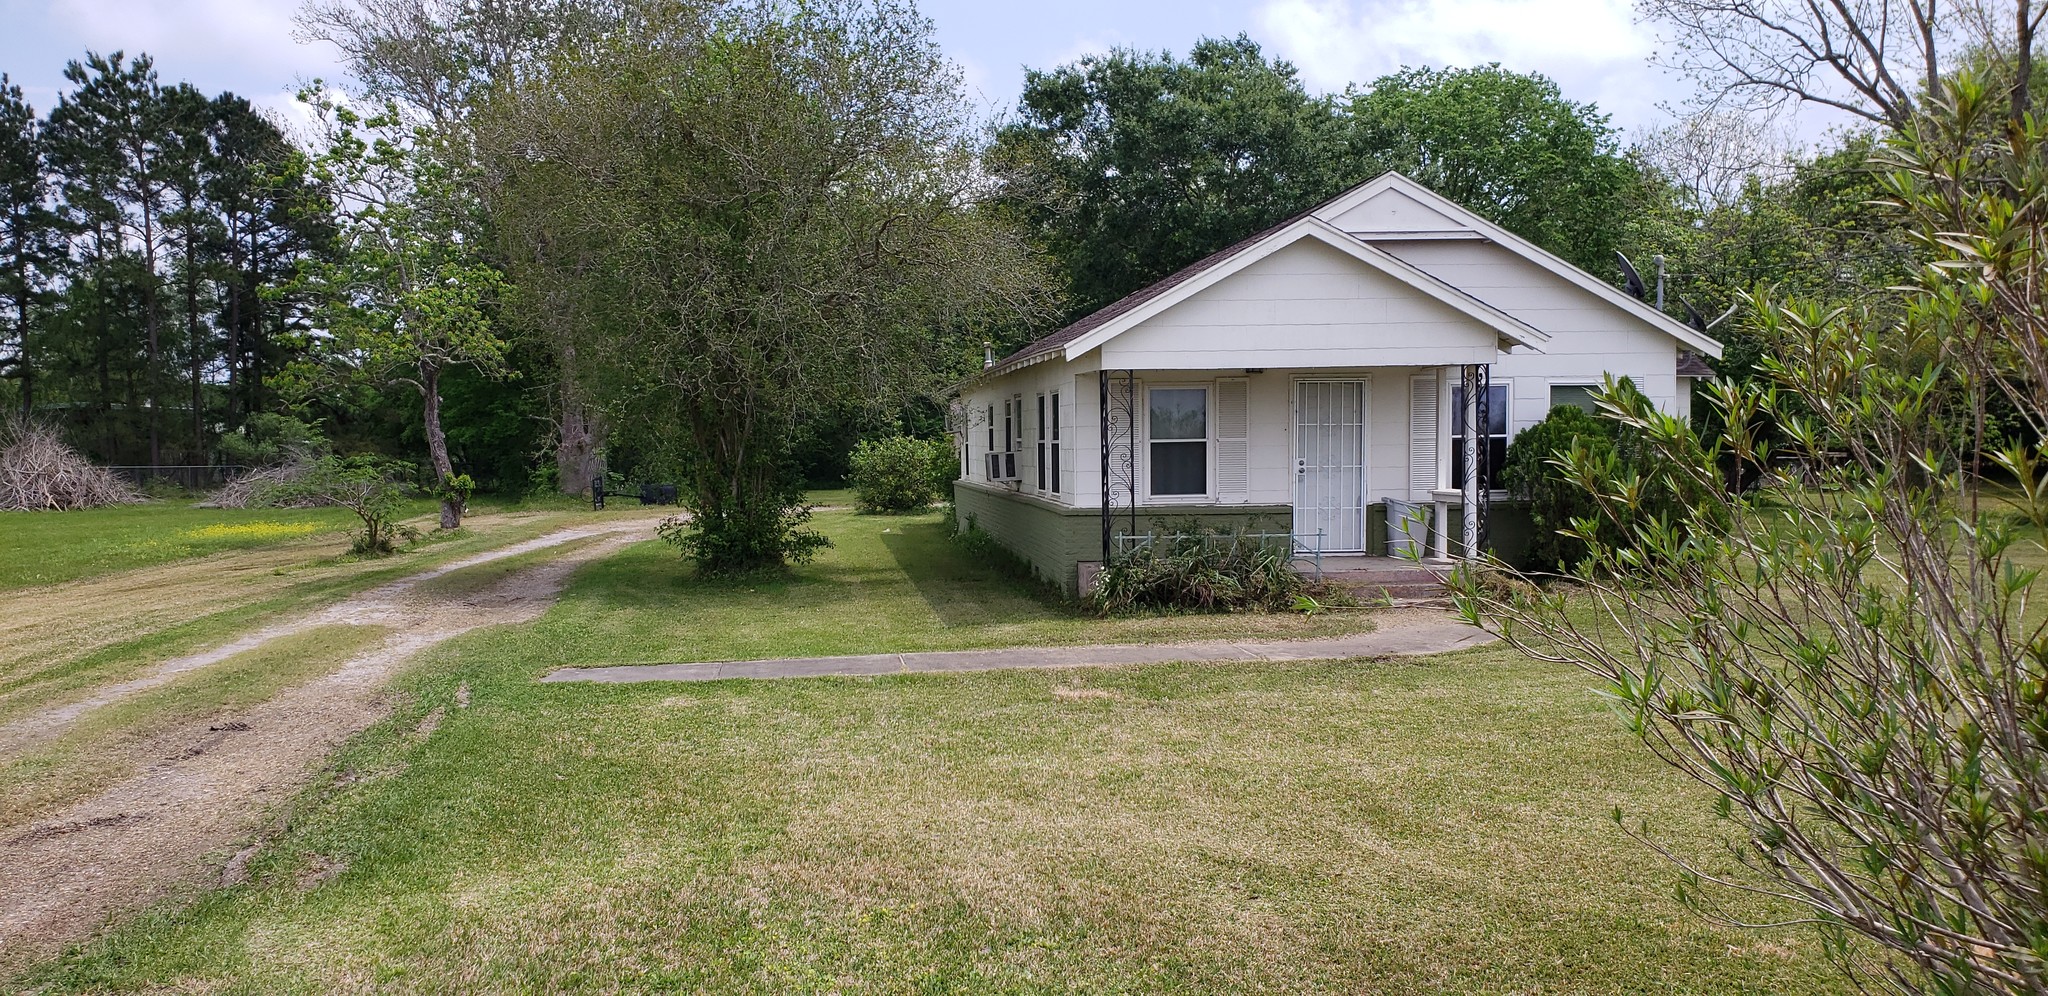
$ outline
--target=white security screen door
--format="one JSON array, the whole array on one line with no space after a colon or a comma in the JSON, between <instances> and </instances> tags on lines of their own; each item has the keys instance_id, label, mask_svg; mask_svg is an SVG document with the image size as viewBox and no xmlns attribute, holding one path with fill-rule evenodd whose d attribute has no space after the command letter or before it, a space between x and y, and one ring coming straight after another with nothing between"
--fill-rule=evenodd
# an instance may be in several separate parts
<instances>
[{"instance_id":1,"label":"white security screen door","mask_svg":"<svg viewBox=\"0 0 2048 996\"><path fill-rule=\"evenodd\" d=\"M1365 383L1361 381L1299 381L1296 387L1296 483L1294 509L1294 533L1305 536L1321 531L1325 551L1362 552L1365 547Z\"/></svg>"}]
</instances>

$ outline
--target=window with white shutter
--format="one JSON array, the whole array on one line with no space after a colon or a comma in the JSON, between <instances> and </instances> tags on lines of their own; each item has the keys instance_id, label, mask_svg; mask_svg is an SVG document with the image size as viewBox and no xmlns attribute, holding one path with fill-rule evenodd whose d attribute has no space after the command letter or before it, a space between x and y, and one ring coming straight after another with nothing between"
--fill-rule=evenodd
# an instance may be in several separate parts
<instances>
[{"instance_id":1,"label":"window with white shutter","mask_svg":"<svg viewBox=\"0 0 2048 996\"><path fill-rule=\"evenodd\" d=\"M1410 476L1411 498L1424 501L1440 484L1439 451L1439 389L1437 377L1433 375L1411 377L1410 428Z\"/></svg>"},{"instance_id":2,"label":"window with white shutter","mask_svg":"<svg viewBox=\"0 0 2048 996\"><path fill-rule=\"evenodd\" d=\"M1249 424L1249 389L1247 380L1238 378L1217 380L1213 423L1216 435L1216 483L1218 500L1227 502L1248 500L1249 491Z\"/></svg>"}]
</instances>

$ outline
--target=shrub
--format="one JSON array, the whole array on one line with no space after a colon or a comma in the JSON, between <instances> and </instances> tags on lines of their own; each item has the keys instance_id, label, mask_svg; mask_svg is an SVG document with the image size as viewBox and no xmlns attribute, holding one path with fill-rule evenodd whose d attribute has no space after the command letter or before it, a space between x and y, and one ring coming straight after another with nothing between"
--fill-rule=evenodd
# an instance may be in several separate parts
<instances>
[{"instance_id":1,"label":"shrub","mask_svg":"<svg viewBox=\"0 0 2048 996\"><path fill-rule=\"evenodd\" d=\"M697 563L700 574L707 577L745 577L784 570L788 566L810 563L819 550L831 547L830 539L809 526L812 509L794 498L778 509L768 509L750 518L743 518L743 510L726 507L707 513L668 517L656 526L660 538Z\"/></svg>"},{"instance_id":2,"label":"shrub","mask_svg":"<svg viewBox=\"0 0 2048 996\"><path fill-rule=\"evenodd\" d=\"M865 513L922 511L945 493L948 484L957 476L956 458L949 442L896 435L877 440L861 441L853 451L849 480L854 492L857 509Z\"/></svg>"},{"instance_id":3,"label":"shrub","mask_svg":"<svg viewBox=\"0 0 2048 996\"><path fill-rule=\"evenodd\" d=\"M1513 497L1527 502L1534 527L1528 550L1529 562L1538 569L1567 569L1583 560L1588 549L1583 540L1565 534L1577 520L1595 516L1600 510L1592 495L1572 481L1557 461L1577 447L1584 447L1593 459L1610 459L1615 453L1615 424L1572 406L1557 406L1539 423L1521 431L1510 441L1502 469L1501 479Z\"/></svg>"},{"instance_id":4,"label":"shrub","mask_svg":"<svg viewBox=\"0 0 2048 996\"><path fill-rule=\"evenodd\" d=\"M1202 612L1261 611L1294 611L1303 596L1316 595L1318 606L1332 604L1333 592L1321 590L1290 567L1291 551L1244 538L1226 531L1196 528L1163 536L1127 557L1105 566L1087 597L1089 606L1103 615L1134 610L1153 609Z\"/></svg>"},{"instance_id":5,"label":"shrub","mask_svg":"<svg viewBox=\"0 0 2048 996\"><path fill-rule=\"evenodd\" d=\"M371 557L394 553L399 543L417 537L417 532L397 522L410 488L403 480L415 470L411 465L374 457L327 457L312 462L304 475L293 481L279 483L262 499L267 502L312 501L316 503L346 508L358 516L360 526L352 535L351 552Z\"/></svg>"},{"instance_id":6,"label":"shrub","mask_svg":"<svg viewBox=\"0 0 2048 996\"><path fill-rule=\"evenodd\" d=\"M1660 521L1677 521L1693 503L1688 496L1694 489L1675 473L1663 452L1649 445L1640 430L1571 406L1558 406L1540 422L1516 435L1508 447L1501 478L1513 497L1528 502L1534 528L1528 552L1530 566L1540 570L1574 571L1585 568L1590 539L1607 548L1631 546L1637 530ZM1625 516L1606 515L1594 491L1626 486L1635 497ZM1606 386L1600 396L1612 405L1633 406L1643 397L1630 380L1624 379Z\"/></svg>"},{"instance_id":7,"label":"shrub","mask_svg":"<svg viewBox=\"0 0 2048 996\"><path fill-rule=\"evenodd\" d=\"M315 426L293 416L273 413L258 413L250 416L239 431L221 436L219 450L228 463L252 467L261 467L302 462L322 454L328 441Z\"/></svg>"}]
</instances>

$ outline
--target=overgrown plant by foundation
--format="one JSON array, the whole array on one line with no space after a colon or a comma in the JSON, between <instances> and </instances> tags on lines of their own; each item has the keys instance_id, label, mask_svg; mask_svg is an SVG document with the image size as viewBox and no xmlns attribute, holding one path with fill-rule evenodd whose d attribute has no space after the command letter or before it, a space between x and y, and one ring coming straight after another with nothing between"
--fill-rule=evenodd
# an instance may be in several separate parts
<instances>
[{"instance_id":1,"label":"overgrown plant by foundation","mask_svg":"<svg viewBox=\"0 0 2048 996\"><path fill-rule=\"evenodd\" d=\"M1166 535L1102 568L1085 602L1095 611L1104 615L1143 610L1206 612L1259 611L1293 611L1302 595L1313 595L1318 608L1338 603L1335 591L1312 583L1290 567L1291 549L1226 532L1196 530Z\"/></svg>"}]
</instances>

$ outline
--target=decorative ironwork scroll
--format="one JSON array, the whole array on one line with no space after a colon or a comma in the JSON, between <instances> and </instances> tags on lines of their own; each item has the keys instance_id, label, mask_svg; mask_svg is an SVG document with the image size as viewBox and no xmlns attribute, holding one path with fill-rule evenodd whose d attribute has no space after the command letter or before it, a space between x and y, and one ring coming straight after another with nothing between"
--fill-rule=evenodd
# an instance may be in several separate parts
<instances>
[{"instance_id":1,"label":"decorative ironwork scroll","mask_svg":"<svg viewBox=\"0 0 2048 996\"><path fill-rule=\"evenodd\" d=\"M1134 372L1128 370L1117 373L1104 370L1099 373L1098 383L1101 402L1101 510L1103 563L1109 564L1118 552L1114 539L1115 519L1120 509L1128 514L1128 535L1136 535L1138 488L1136 450L1137 399Z\"/></svg>"},{"instance_id":2,"label":"decorative ironwork scroll","mask_svg":"<svg viewBox=\"0 0 2048 996\"><path fill-rule=\"evenodd\" d=\"M1464 430L1468 472L1477 485L1463 513L1476 525L1466 530L1467 535L1475 538L1464 553L1469 558L1477 557L1487 546L1493 473L1498 469L1490 466L1490 364L1471 364L1463 366L1461 385L1463 397L1470 400L1457 417L1463 419L1469 413L1471 417Z\"/></svg>"}]
</instances>

